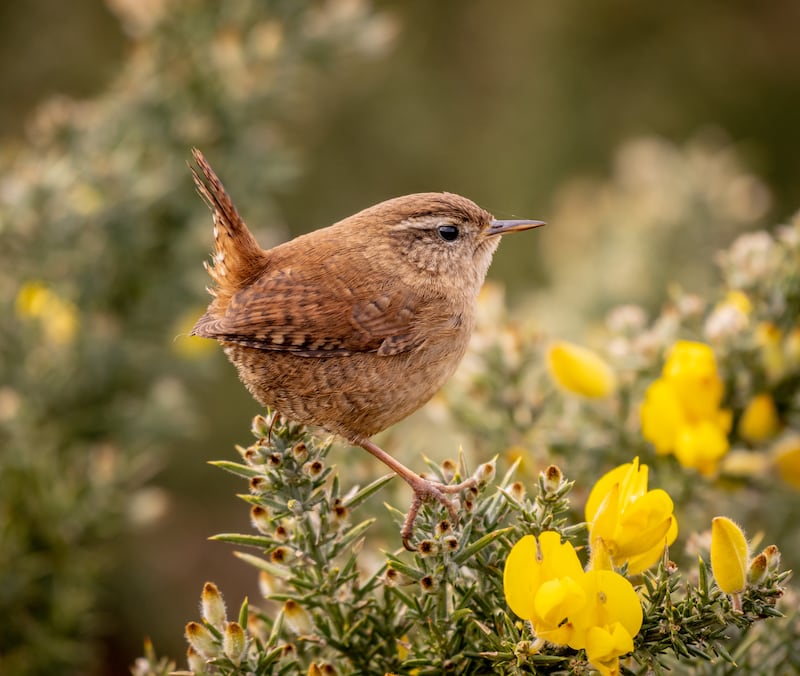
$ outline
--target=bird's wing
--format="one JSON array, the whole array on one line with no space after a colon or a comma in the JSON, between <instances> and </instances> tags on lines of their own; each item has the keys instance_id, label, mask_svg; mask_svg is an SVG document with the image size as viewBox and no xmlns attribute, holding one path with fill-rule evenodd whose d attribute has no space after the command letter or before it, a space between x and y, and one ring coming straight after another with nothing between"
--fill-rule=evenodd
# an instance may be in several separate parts
<instances>
[{"instance_id":1,"label":"bird's wing","mask_svg":"<svg viewBox=\"0 0 800 676\"><path fill-rule=\"evenodd\" d=\"M290 352L302 356L327 356L371 352L386 356L413 350L422 344L424 338L418 330L416 296L410 288L397 280L382 286L370 283L370 270L364 269L356 277L353 261L343 267L330 264L332 260L323 258L314 262L305 261L304 265L285 264L269 267L255 282L234 294L224 312L209 311L195 324L194 334L261 349Z\"/></svg>"}]
</instances>

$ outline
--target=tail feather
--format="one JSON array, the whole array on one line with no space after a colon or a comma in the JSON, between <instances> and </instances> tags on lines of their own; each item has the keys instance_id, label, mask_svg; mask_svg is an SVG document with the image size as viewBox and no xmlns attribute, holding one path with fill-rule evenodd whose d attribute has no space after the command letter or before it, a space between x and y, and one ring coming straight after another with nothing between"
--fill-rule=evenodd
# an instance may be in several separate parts
<instances>
[{"instance_id":1,"label":"tail feather","mask_svg":"<svg viewBox=\"0 0 800 676\"><path fill-rule=\"evenodd\" d=\"M193 166L191 169L198 192L212 211L214 224L214 252L210 265L207 261L203 264L214 282L214 287L207 289L215 299L209 309L209 314L224 313L232 295L245 286L262 271L266 263L267 255L259 246L242 219L220 180L203 155L199 150L193 149L193 155L200 173Z\"/></svg>"}]
</instances>

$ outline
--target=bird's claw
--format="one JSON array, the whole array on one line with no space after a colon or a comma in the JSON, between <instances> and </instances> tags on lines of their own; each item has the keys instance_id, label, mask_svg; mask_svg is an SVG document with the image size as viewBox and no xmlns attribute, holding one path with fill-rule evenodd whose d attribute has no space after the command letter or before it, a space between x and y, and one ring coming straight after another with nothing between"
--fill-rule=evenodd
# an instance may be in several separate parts
<instances>
[{"instance_id":1,"label":"bird's claw","mask_svg":"<svg viewBox=\"0 0 800 676\"><path fill-rule=\"evenodd\" d=\"M472 478L457 484L445 484L420 478L418 483L412 484L414 495L412 502L401 529L401 537L404 548L410 551L416 551L417 547L411 543L415 522L423 503L427 501L435 501L445 507L454 526L459 522L458 514L452 499L448 496L476 486L477 482Z\"/></svg>"}]
</instances>

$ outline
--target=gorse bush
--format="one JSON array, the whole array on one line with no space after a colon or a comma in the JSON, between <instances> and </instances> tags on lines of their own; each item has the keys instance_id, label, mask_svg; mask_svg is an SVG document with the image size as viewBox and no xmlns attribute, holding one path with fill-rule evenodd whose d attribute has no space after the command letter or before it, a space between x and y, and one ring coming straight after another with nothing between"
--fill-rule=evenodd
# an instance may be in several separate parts
<instances>
[{"instance_id":1,"label":"gorse bush","mask_svg":"<svg viewBox=\"0 0 800 676\"><path fill-rule=\"evenodd\" d=\"M676 540L670 497L661 489L648 490L647 469L635 460L610 472L595 485L586 510L591 526L570 520L569 494L573 486L554 465L541 473L534 487L515 480L516 464L497 482L494 463L484 463L474 473L480 486L461 495L462 513L458 525L450 522L444 509L426 507L417 527L416 552L376 553L370 531L376 519L358 516L392 476L383 477L360 489L346 486L327 461L330 444L313 438L301 426L259 416L254 422L255 443L239 450L241 462L222 461L216 464L246 480L254 534L221 534L216 539L259 550L261 555L240 551L237 556L257 568L263 600L258 604L245 602L230 619L220 592L212 582L203 587L200 619L186 624L189 674L391 673L620 673L620 659L626 673L663 673L679 664L682 673L706 663L749 666L753 623L773 617L770 633L780 635L781 652L769 658L777 671L798 663L797 617L783 618L781 599L789 572L781 572L779 548L771 546L751 559L744 535L730 519L715 518L710 548L688 571L670 560L665 544ZM441 481L455 481L469 474L462 458L428 468ZM168 673L175 665L150 655L137 662L135 674ZM763 673L764 664L753 664L752 673ZM392 512L399 529L403 514Z\"/></svg>"}]
</instances>

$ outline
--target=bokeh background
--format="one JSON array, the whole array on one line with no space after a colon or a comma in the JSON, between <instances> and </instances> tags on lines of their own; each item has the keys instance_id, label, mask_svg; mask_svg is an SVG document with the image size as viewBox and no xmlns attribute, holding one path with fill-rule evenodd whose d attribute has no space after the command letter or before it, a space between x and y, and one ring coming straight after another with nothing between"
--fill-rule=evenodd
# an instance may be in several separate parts
<instances>
[{"instance_id":1,"label":"bokeh background","mask_svg":"<svg viewBox=\"0 0 800 676\"><path fill-rule=\"evenodd\" d=\"M489 275L505 285L511 310L558 336L580 338L616 302L636 302L655 312L672 281L701 294L715 285L714 253L744 231L786 221L800 206L800 40L797 2L680 2L662 6L619 0L603 2L368 0L280 1L32 0L0 5L0 617L0 670L6 673L125 673L148 635L161 653L181 657L183 622L194 617L199 589L208 578L220 583L231 598L257 594L254 577L225 545L205 541L212 533L247 529L247 512L234 495L241 486L205 462L230 456L234 443L247 443L250 420L258 410L217 348L184 337L206 302L203 262L211 243L210 215L193 190L186 162L194 145L205 151L264 247L332 222L385 198L414 191L447 190L465 194L500 217L544 218L549 227L502 247ZM430 452L419 432L430 414L421 410L386 440ZM382 468L342 446L334 458L375 477Z\"/></svg>"}]
</instances>

